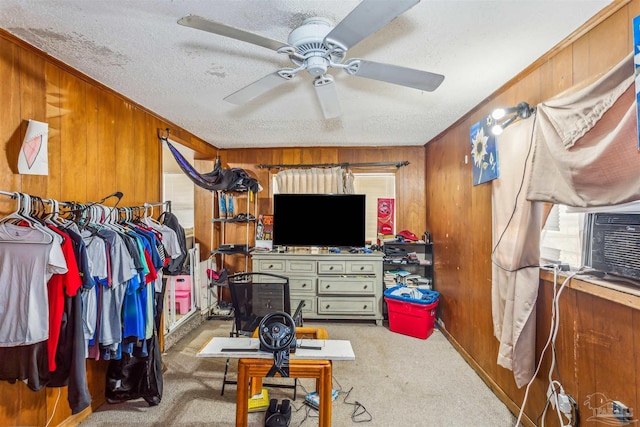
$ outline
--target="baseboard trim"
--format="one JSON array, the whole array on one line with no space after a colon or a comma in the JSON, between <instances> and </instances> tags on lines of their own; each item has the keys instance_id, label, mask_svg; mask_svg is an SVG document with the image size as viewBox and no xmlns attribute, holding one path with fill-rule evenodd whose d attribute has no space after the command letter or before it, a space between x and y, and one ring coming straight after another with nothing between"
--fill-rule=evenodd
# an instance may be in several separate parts
<instances>
[{"instance_id":1,"label":"baseboard trim","mask_svg":"<svg viewBox=\"0 0 640 427\"><path fill-rule=\"evenodd\" d=\"M516 417L519 415L520 408L489 375L468 353L445 328L443 323L438 318L438 328L458 352L494 393L507 407ZM527 427L536 427L535 423L524 413L521 419L522 424Z\"/></svg>"},{"instance_id":2,"label":"baseboard trim","mask_svg":"<svg viewBox=\"0 0 640 427\"><path fill-rule=\"evenodd\" d=\"M79 425L83 421L89 417L93 412L91 405L82 411L65 419L64 421L59 424L58 423L58 427L75 427Z\"/></svg>"}]
</instances>

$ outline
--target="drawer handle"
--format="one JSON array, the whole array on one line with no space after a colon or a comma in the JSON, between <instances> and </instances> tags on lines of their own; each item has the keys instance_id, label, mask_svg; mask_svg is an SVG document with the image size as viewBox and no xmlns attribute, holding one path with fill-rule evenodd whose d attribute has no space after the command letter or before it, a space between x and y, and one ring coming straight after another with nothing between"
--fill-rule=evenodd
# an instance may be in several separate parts
<instances>
[{"instance_id":1,"label":"drawer handle","mask_svg":"<svg viewBox=\"0 0 640 427\"><path fill-rule=\"evenodd\" d=\"M363 307L363 309L367 309L367 305L365 304Z\"/></svg>"},{"instance_id":2,"label":"drawer handle","mask_svg":"<svg viewBox=\"0 0 640 427\"><path fill-rule=\"evenodd\" d=\"M268 269L272 269L274 267L273 264L270 264L268 267Z\"/></svg>"},{"instance_id":3,"label":"drawer handle","mask_svg":"<svg viewBox=\"0 0 640 427\"><path fill-rule=\"evenodd\" d=\"M333 270L334 268L332 265L329 269L329 270Z\"/></svg>"},{"instance_id":4,"label":"drawer handle","mask_svg":"<svg viewBox=\"0 0 640 427\"><path fill-rule=\"evenodd\" d=\"M303 288L307 286L306 282L305 284L304 282L301 287Z\"/></svg>"},{"instance_id":5,"label":"drawer handle","mask_svg":"<svg viewBox=\"0 0 640 427\"><path fill-rule=\"evenodd\" d=\"M367 289L368 287L368 285L364 285L363 288L363 289Z\"/></svg>"},{"instance_id":6,"label":"drawer handle","mask_svg":"<svg viewBox=\"0 0 640 427\"><path fill-rule=\"evenodd\" d=\"M326 309L329 309L330 307L329 303L327 306L326 304Z\"/></svg>"},{"instance_id":7,"label":"drawer handle","mask_svg":"<svg viewBox=\"0 0 640 427\"><path fill-rule=\"evenodd\" d=\"M364 270L364 266L361 266L360 269L361 271Z\"/></svg>"},{"instance_id":8,"label":"drawer handle","mask_svg":"<svg viewBox=\"0 0 640 427\"><path fill-rule=\"evenodd\" d=\"M325 288L325 289L329 289L330 287L330 286L328 283Z\"/></svg>"}]
</instances>

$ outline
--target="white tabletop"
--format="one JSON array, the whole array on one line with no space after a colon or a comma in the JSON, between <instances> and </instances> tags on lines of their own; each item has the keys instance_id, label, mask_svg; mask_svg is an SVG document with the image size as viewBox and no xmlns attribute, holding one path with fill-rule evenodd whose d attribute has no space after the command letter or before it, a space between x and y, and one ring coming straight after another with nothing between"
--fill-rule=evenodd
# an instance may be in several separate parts
<instances>
[{"instance_id":1,"label":"white tabletop","mask_svg":"<svg viewBox=\"0 0 640 427\"><path fill-rule=\"evenodd\" d=\"M205 346L200 349L196 356L201 357L238 358L261 358L268 359L273 358L273 353L259 351L259 338L248 338L240 337L236 338L222 337L213 337ZM355 360L355 355L349 340L329 340L301 339L296 342L297 347L295 353L290 354L290 359L329 360Z\"/></svg>"}]
</instances>

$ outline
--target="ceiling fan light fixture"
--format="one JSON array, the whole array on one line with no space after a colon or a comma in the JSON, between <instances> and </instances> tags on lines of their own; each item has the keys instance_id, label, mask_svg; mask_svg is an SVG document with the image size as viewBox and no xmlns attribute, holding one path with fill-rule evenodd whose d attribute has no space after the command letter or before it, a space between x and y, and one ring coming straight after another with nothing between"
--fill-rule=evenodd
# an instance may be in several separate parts
<instances>
[{"instance_id":1,"label":"ceiling fan light fixture","mask_svg":"<svg viewBox=\"0 0 640 427\"><path fill-rule=\"evenodd\" d=\"M324 75L327 71L329 66L329 62L326 58L318 56L314 56L307 58L306 62L307 68L306 68L308 73L314 76L319 76Z\"/></svg>"}]
</instances>

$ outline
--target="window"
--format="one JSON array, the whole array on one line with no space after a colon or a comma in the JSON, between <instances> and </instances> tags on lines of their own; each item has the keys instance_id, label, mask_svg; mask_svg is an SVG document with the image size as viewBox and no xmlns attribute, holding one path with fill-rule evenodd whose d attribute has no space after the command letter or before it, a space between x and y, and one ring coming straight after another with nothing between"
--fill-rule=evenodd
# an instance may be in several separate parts
<instances>
[{"instance_id":1,"label":"window","mask_svg":"<svg viewBox=\"0 0 640 427\"><path fill-rule=\"evenodd\" d=\"M354 189L356 194L366 194L366 216L365 239L373 243L377 242L377 202L378 198L391 198L395 199L395 173L354 173ZM272 181L273 195L278 193L277 184L274 173L272 177Z\"/></svg>"},{"instance_id":2,"label":"window","mask_svg":"<svg viewBox=\"0 0 640 427\"><path fill-rule=\"evenodd\" d=\"M354 175L354 184L355 194L366 194L366 223L365 232L366 240L375 243L377 240L377 204L378 198L390 198L395 199L395 174L391 173L358 173ZM395 225L395 210L393 220Z\"/></svg>"},{"instance_id":3,"label":"window","mask_svg":"<svg viewBox=\"0 0 640 427\"><path fill-rule=\"evenodd\" d=\"M550 262L557 263L567 263L573 268L578 268L582 266L582 242L585 214L580 212L571 212L567 206L563 205L554 205L544 226L541 235L540 255L543 265Z\"/></svg>"},{"instance_id":4,"label":"window","mask_svg":"<svg viewBox=\"0 0 640 427\"><path fill-rule=\"evenodd\" d=\"M180 168L175 159L167 147L163 145L163 201L171 201L171 211L177 217L179 222L185 230L186 237L193 235L194 219L194 196L195 188L193 183L185 173ZM172 145L192 164L194 160L194 151L183 146L171 140Z\"/></svg>"}]
</instances>

